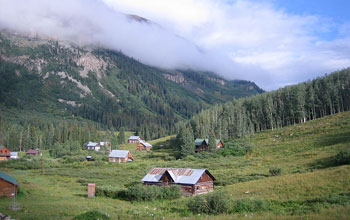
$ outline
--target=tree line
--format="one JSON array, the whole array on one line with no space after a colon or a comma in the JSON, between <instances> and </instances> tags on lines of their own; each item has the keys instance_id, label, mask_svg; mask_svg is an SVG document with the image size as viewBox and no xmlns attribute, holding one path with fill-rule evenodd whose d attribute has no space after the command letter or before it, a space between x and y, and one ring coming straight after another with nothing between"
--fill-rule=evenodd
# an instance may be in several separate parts
<instances>
[{"instance_id":1,"label":"tree line","mask_svg":"<svg viewBox=\"0 0 350 220\"><path fill-rule=\"evenodd\" d=\"M188 123L195 138L208 138L212 131L218 139L227 139L243 137L246 134L257 132L269 129L275 129L294 124L301 123L345 111L350 110L350 70L349 68L309 81L291 86L287 86L281 89L245 98L237 99L225 104L219 104L210 109L202 111L201 113L193 117ZM185 127L186 125L182 124L178 127Z\"/></svg>"}]
</instances>

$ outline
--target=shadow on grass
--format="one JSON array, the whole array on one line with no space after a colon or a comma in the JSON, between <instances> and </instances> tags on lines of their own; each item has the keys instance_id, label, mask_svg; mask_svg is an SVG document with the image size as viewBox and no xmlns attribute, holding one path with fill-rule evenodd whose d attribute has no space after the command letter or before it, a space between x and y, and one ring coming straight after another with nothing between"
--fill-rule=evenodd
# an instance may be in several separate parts
<instances>
[{"instance_id":1,"label":"shadow on grass","mask_svg":"<svg viewBox=\"0 0 350 220\"><path fill-rule=\"evenodd\" d=\"M315 146L323 147L327 146L336 145L334 144L350 143L350 136L349 132L341 132L343 133L339 133L330 135L325 135L317 139L314 143Z\"/></svg>"}]
</instances>

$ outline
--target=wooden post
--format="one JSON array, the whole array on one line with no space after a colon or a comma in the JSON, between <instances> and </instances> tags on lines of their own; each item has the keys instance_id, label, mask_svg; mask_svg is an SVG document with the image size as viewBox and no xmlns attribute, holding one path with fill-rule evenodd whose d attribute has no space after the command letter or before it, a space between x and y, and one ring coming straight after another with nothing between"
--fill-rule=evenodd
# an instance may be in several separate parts
<instances>
[{"instance_id":1,"label":"wooden post","mask_svg":"<svg viewBox=\"0 0 350 220\"><path fill-rule=\"evenodd\" d=\"M95 188L96 184L92 183L94 184L90 183L92 184L88 184L88 197L90 198L95 197Z\"/></svg>"}]
</instances>

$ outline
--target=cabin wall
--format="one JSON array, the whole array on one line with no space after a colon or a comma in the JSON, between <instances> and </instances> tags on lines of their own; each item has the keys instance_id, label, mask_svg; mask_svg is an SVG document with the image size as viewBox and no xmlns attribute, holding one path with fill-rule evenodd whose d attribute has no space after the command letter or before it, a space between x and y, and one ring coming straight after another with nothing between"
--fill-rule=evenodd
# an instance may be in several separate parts
<instances>
[{"instance_id":1,"label":"cabin wall","mask_svg":"<svg viewBox=\"0 0 350 220\"><path fill-rule=\"evenodd\" d=\"M213 181L209 181L207 182L197 182L199 183L195 184L194 189L194 193L192 194L199 195L197 194L202 194L210 192L213 192L214 190L214 185Z\"/></svg>"},{"instance_id":2,"label":"cabin wall","mask_svg":"<svg viewBox=\"0 0 350 220\"><path fill-rule=\"evenodd\" d=\"M4 180L0 179L0 197L4 197L2 196L8 197L12 197L12 194L15 192L17 195L17 186L10 183Z\"/></svg>"}]
</instances>

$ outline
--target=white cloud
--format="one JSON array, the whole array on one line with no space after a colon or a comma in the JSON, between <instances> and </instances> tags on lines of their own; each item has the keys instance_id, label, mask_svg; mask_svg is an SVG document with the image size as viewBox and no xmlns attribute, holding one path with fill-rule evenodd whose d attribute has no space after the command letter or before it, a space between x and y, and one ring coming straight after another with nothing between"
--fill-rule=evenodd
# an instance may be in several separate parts
<instances>
[{"instance_id":1,"label":"white cloud","mask_svg":"<svg viewBox=\"0 0 350 220\"><path fill-rule=\"evenodd\" d=\"M274 7L273 3L261 3L239 0L155 0L151 1L137 0L77 0L73 1L63 0L58 2L41 0L0 0L0 27L9 27L26 31L37 32L87 43L98 43L109 48L121 50L128 55L146 63L167 68L186 67L214 71L230 79L244 79L253 81L268 90L289 84L307 80L322 74L350 66L350 37L348 31L350 24L336 24L329 18L323 18L317 15L292 15ZM119 13L134 14L150 19L154 24L132 22ZM323 40L320 36L329 34L331 32L337 33L339 37L332 40Z\"/></svg>"}]
</instances>

